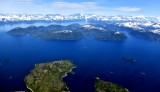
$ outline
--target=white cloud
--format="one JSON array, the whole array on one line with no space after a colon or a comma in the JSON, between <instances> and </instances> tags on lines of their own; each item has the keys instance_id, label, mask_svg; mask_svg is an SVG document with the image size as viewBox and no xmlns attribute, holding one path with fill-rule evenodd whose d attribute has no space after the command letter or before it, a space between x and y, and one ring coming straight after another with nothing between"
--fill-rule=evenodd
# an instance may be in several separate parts
<instances>
[{"instance_id":1,"label":"white cloud","mask_svg":"<svg viewBox=\"0 0 160 92\"><path fill-rule=\"evenodd\" d=\"M142 8L132 7L120 7L116 8L110 7L99 6L98 3L94 2L85 2L77 3L63 2L54 2L52 3L53 7L60 8L72 9L85 10L112 10L116 11L131 12L140 11L141 9Z\"/></svg>"},{"instance_id":2,"label":"white cloud","mask_svg":"<svg viewBox=\"0 0 160 92\"><path fill-rule=\"evenodd\" d=\"M58 2L42 3L36 2L33 0L2 0L0 4L0 13L35 13L40 14L57 13L65 14L80 13L95 13L101 14L102 12L104 13L102 14L111 12L109 13L117 12L117 13L122 11L125 12L133 12L141 10L140 8L132 7L116 7L118 8L113 7L101 6L99 3L95 2L81 2L77 3L73 2Z\"/></svg>"},{"instance_id":3,"label":"white cloud","mask_svg":"<svg viewBox=\"0 0 160 92\"><path fill-rule=\"evenodd\" d=\"M72 9L85 10L94 10L101 9L105 9L105 7L98 6L96 2L85 2L77 3L63 2L53 2L52 6L53 4L53 7L60 8L65 8Z\"/></svg>"},{"instance_id":4,"label":"white cloud","mask_svg":"<svg viewBox=\"0 0 160 92\"><path fill-rule=\"evenodd\" d=\"M23 3L28 2L32 2L32 0L1 0L1 3Z\"/></svg>"},{"instance_id":5,"label":"white cloud","mask_svg":"<svg viewBox=\"0 0 160 92\"><path fill-rule=\"evenodd\" d=\"M112 9L114 10L126 12L134 12L142 10L140 9L142 8L132 7L121 7L117 8Z\"/></svg>"}]
</instances>

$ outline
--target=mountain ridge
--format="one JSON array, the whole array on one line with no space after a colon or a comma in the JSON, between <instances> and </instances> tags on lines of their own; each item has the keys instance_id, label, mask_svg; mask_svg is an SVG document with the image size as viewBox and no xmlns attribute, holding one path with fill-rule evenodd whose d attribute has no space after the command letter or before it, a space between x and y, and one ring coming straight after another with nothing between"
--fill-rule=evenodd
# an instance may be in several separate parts
<instances>
[{"instance_id":1,"label":"mountain ridge","mask_svg":"<svg viewBox=\"0 0 160 92\"><path fill-rule=\"evenodd\" d=\"M0 14L0 22L4 22L17 21L28 21L37 20L52 21L56 21L71 20L92 20L107 21L139 21L144 22L148 21L155 22L159 22L160 24L160 17L148 16L150 17L144 16L125 16L121 15L111 16L106 16L91 14L77 14L69 15L53 14L48 14L44 15L40 14Z\"/></svg>"}]
</instances>

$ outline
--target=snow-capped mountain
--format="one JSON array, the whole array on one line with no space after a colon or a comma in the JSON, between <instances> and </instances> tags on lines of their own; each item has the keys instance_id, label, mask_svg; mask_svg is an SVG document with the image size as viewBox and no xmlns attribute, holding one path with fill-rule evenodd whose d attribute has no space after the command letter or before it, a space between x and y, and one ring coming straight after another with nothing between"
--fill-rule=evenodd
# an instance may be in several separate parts
<instances>
[{"instance_id":1,"label":"snow-capped mountain","mask_svg":"<svg viewBox=\"0 0 160 92\"><path fill-rule=\"evenodd\" d=\"M147 17L140 15L142 16L103 16L92 14L75 14L66 16L58 14L49 14L45 15L37 14L0 14L0 23L18 22L37 21L52 21L50 22L58 21L62 21L60 22L66 21L70 22L71 21L78 21L76 20L85 21L98 21L107 23L111 23L115 25L126 27L138 30L143 30L147 28L151 28L151 30L150 31L154 33L159 33L160 25L160 17L152 17L154 16ZM86 25L85 27L91 27L87 25Z\"/></svg>"},{"instance_id":2,"label":"snow-capped mountain","mask_svg":"<svg viewBox=\"0 0 160 92\"><path fill-rule=\"evenodd\" d=\"M78 14L70 15L66 16L58 14L50 14L46 15L34 14L0 14L0 21L6 22L7 21L24 21L39 20L45 20L49 21L60 20L86 20L90 19L94 20L109 21L130 22L128 21L144 22L150 21L151 22L160 22L160 17L154 17L150 16L152 17L138 16L103 16L91 14Z\"/></svg>"}]
</instances>

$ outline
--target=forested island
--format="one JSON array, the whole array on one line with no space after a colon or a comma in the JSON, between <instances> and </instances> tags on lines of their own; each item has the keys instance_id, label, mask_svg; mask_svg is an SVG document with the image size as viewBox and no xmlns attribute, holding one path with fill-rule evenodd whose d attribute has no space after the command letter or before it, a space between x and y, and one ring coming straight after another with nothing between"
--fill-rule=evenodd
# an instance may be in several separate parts
<instances>
[{"instance_id":1,"label":"forested island","mask_svg":"<svg viewBox=\"0 0 160 92\"><path fill-rule=\"evenodd\" d=\"M59 61L50 62L46 63L36 64L34 69L25 77L25 82L27 86L27 88L28 88L33 92L68 92L69 90L66 85L66 84L63 80L62 78L68 75L66 74L70 72L71 72L72 69L76 67L71 61L67 60L61 60Z\"/></svg>"},{"instance_id":2,"label":"forested island","mask_svg":"<svg viewBox=\"0 0 160 92\"><path fill-rule=\"evenodd\" d=\"M89 36L93 36L95 39L100 40L122 41L126 39L127 37L124 33L117 31L109 30L104 27L104 26L96 24L88 24L82 25L76 24L72 24L67 26L57 25L51 25L46 27L42 26L37 27L35 26L31 26L26 28L22 28L18 27L13 29L9 31L8 30L8 34L16 36L23 36L30 35L30 36L42 39L49 40L78 40L82 38L88 37Z\"/></svg>"},{"instance_id":3,"label":"forested island","mask_svg":"<svg viewBox=\"0 0 160 92\"><path fill-rule=\"evenodd\" d=\"M97 77L95 81L95 92L130 92L125 88L124 88L121 86L117 84L105 81L102 80Z\"/></svg>"},{"instance_id":4,"label":"forested island","mask_svg":"<svg viewBox=\"0 0 160 92\"><path fill-rule=\"evenodd\" d=\"M121 29L126 31L131 35L135 37L144 39L150 41L155 41L159 42L160 40L160 30L156 28L151 27L147 27L141 26L141 28L137 28L123 27L118 27Z\"/></svg>"},{"instance_id":5,"label":"forested island","mask_svg":"<svg viewBox=\"0 0 160 92\"><path fill-rule=\"evenodd\" d=\"M61 61L56 61L44 63L36 64L33 70L31 70L29 74L26 76L24 80L28 89L29 89L33 92L69 92L69 89L66 84L63 80L63 77L67 76L67 74L72 72L72 69L76 67L77 66L73 64L72 61L68 60L59 60ZM95 81L95 92L130 92L125 88L117 84L105 81L102 80L97 77Z\"/></svg>"},{"instance_id":6,"label":"forested island","mask_svg":"<svg viewBox=\"0 0 160 92\"><path fill-rule=\"evenodd\" d=\"M160 41L160 34L156 33L154 33L150 31L146 30L148 31L144 30L137 30L139 31L135 30L133 31L131 31L130 34L136 37L145 39L151 41Z\"/></svg>"}]
</instances>

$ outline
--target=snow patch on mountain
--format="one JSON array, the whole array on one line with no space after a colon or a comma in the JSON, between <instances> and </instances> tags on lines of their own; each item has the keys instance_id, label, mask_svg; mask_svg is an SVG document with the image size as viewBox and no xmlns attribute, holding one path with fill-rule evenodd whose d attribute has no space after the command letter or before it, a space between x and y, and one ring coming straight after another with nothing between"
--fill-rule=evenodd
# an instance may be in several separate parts
<instances>
[{"instance_id":1,"label":"snow patch on mountain","mask_svg":"<svg viewBox=\"0 0 160 92\"><path fill-rule=\"evenodd\" d=\"M156 17L150 16L152 17L147 17L140 15L142 16L103 16L92 14L75 14L66 16L58 14L49 14L45 15L37 14L0 14L0 21L4 21L2 22L9 21L25 21L40 20L54 21L63 20L86 20L86 21L90 20L105 21L110 21L125 22L152 22L160 23L160 17Z\"/></svg>"},{"instance_id":2,"label":"snow patch on mountain","mask_svg":"<svg viewBox=\"0 0 160 92\"><path fill-rule=\"evenodd\" d=\"M91 20L99 22L97 21L102 21L106 23L110 23L115 25L122 26L130 28L141 31L148 27L149 28L151 28L151 32L159 34L160 24L160 17L156 17L152 16L147 17L142 15L138 16L103 16L92 14L80 14L66 15L66 16L58 14L49 14L45 15L37 14L0 14L0 23L18 22L33 21L63 21L74 21L78 20L87 21L91 21ZM98 29L104 31L105 31L105 29L100 27L96 27L92 25L85 25L82 27L89 29ZM70 31L65 31L68 32Z\"/></svg>"},{"instance_id":3,"label":"snow patch on mountain","mask_svg":"<svg viewBox=\"0 0 160 92\"><path fill-rule=\"evenodd\" d=\"M153 30L149 31L152 32L152 33L160 35L160 29L155 29L157 30Z\"/></svg>"}]
</instances>

